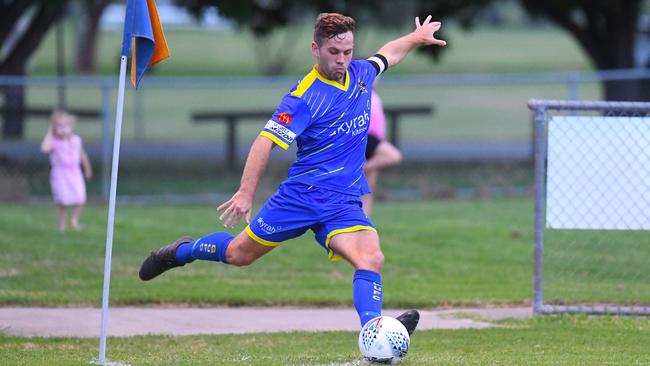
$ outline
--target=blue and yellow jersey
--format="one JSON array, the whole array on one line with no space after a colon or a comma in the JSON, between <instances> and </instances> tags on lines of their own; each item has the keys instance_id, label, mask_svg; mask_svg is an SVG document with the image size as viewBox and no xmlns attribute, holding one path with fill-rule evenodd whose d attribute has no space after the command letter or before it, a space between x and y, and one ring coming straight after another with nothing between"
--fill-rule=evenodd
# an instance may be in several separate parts
<instances>
[{"instance_id":1,"label":"blue and yellow jersey","mask_svg":"<svg viewBox=\"0 0 650 366\"><path fill-rule=\"evenodd\" d=\"M260 134L269 138L286 150L294 140L297 144L297 156L288 173L287 180L348 194L360 196L369 192L363 169L370 116L371 91L374 80L387 66L384 56L376 55L366 60L353 60L346 72L345 85L324 78L318 73L316 66L285 95L271 119Z\"/></svg>"}]
</instances>

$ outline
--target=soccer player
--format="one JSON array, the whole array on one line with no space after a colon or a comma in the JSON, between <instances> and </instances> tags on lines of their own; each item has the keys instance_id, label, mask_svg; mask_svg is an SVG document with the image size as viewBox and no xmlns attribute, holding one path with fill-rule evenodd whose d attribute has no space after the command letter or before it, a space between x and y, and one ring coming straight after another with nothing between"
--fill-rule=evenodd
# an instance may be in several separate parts
<instances>
[{"instance_id":1,"label":"soccer player","mask_svg":"<svg viewBox=\"0 0 650 366\"><path fill-rule=\"evenodd\" d=\"M372 222L363 212L360 197L370 191L363 171L369 121L371 92L374 79L387 69L396 65L415 47L425 45L445 46L446 42L435 38L434 34L442 25L432 21L429 15L422 23L415 17L415 30L409 34L387 43L373 56L365 60L353 60L355 22L352 18L334 13L323 13L317 16L311 50L317 65L284 96L277 109L251 147L243 172L239 189L230 199L218 207L225 228L235 228L243 217L249 225L235 237L226 231L217 232L195 239L185 236L153 252L144 260L139 273L140 279L147 281L174 267L183 266L197 259L216 261L237 266L249 265L285 241L303 235L308 229L313 232L316 240L325 250L331 260L346 259L355 269L353 280L353 301L362 325L381 314L383 294L381 272L384 261L377 232ZM267 165L271 151L276 145L286 150L296 140L297 156L285 180L251 221L254 192ZM412 309L398 317L411 335L419 320L419 313Z\"/></svg>"}]
</instances>

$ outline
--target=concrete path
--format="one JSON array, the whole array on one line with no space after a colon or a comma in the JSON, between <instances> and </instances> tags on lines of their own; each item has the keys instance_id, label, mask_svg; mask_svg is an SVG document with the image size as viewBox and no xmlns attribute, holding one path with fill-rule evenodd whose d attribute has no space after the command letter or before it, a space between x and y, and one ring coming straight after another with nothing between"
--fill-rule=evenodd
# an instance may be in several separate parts
<instances>
[{"instance_id":1,"label":"concrete path","mask_svg":"<svg viewBox=\"0 0 650 366\"><path fill-rule=\"evenodd\" d=\"M359 329L358 318L354 309L340 308L261 308L254 307L234 308L160 308L121 307L109 309L108 336L132 336L150 334L179 335L206 334L225 334L259 332L319 331L347 330L351 331ZM99 337L101 317L101 309L93 308L0 308L0 330L8 335L27 336L42 336ZM421 310L421 319L418 329L446 329L483 328L495 326L489 321L504 318L523 318L532 316L532 311L530 307L506 308L460 308L448 310ZM384 315L398 316L403 310L389 309L384 311Z\"/></svg>"}]
</instances>

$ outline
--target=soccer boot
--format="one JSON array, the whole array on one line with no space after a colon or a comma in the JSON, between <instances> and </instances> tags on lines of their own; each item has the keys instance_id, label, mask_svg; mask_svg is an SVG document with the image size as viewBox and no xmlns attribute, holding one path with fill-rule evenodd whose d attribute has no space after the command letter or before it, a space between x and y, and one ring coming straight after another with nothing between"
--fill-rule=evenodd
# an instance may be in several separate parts
<instances>
[{"instance_id":1,"label":"soccer boot","mask_svg":"<svg viewBox=\"0 0 650 366\"><path fill-rule=\"evenodd\" d=\"M155 251L152 251L150 255L146 258L142 264L139 273L140 280L146 281L150 280L170 269L175 267L184 266L184 264L178 263L176 260L176 252L179 246L183 244L192 242L194 239L188 236L183 236L174 242Z\"/></svg>"},{"instance_id":2,"label":"soccer boot","mask_svg":"<svg viewBox=\"0 0 650 366\"><path fill-rule=\"evenodd\" d=\"M405 327L409 335L412 335L416 328L418 324L420 316L418 310L409 310L395 318L402 323Z\"/></svg>"}]
</instances>

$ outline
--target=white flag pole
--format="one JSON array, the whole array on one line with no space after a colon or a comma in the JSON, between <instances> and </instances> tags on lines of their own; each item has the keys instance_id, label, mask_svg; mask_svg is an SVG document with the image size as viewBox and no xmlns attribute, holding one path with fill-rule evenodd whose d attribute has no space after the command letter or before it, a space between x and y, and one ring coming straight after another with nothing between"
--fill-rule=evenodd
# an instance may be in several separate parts
<instances>
[{"instance_id":1,"label":"white flag pole","mask_svg":"<svg viewBox=\"0 0 650 366\"><path fill-rule=\"evenodd\" d=\"M123 116L123 109L127 56L122 55L121 59L119 77L117 106L115 122L115 128L113 148L112 165L110 188L107 228L104 276L100 338L99 364L106 364L106 344L108 316L109 296L113 235L118 172L121 136L121 131Z\"/></svg>"}]
</instances>

